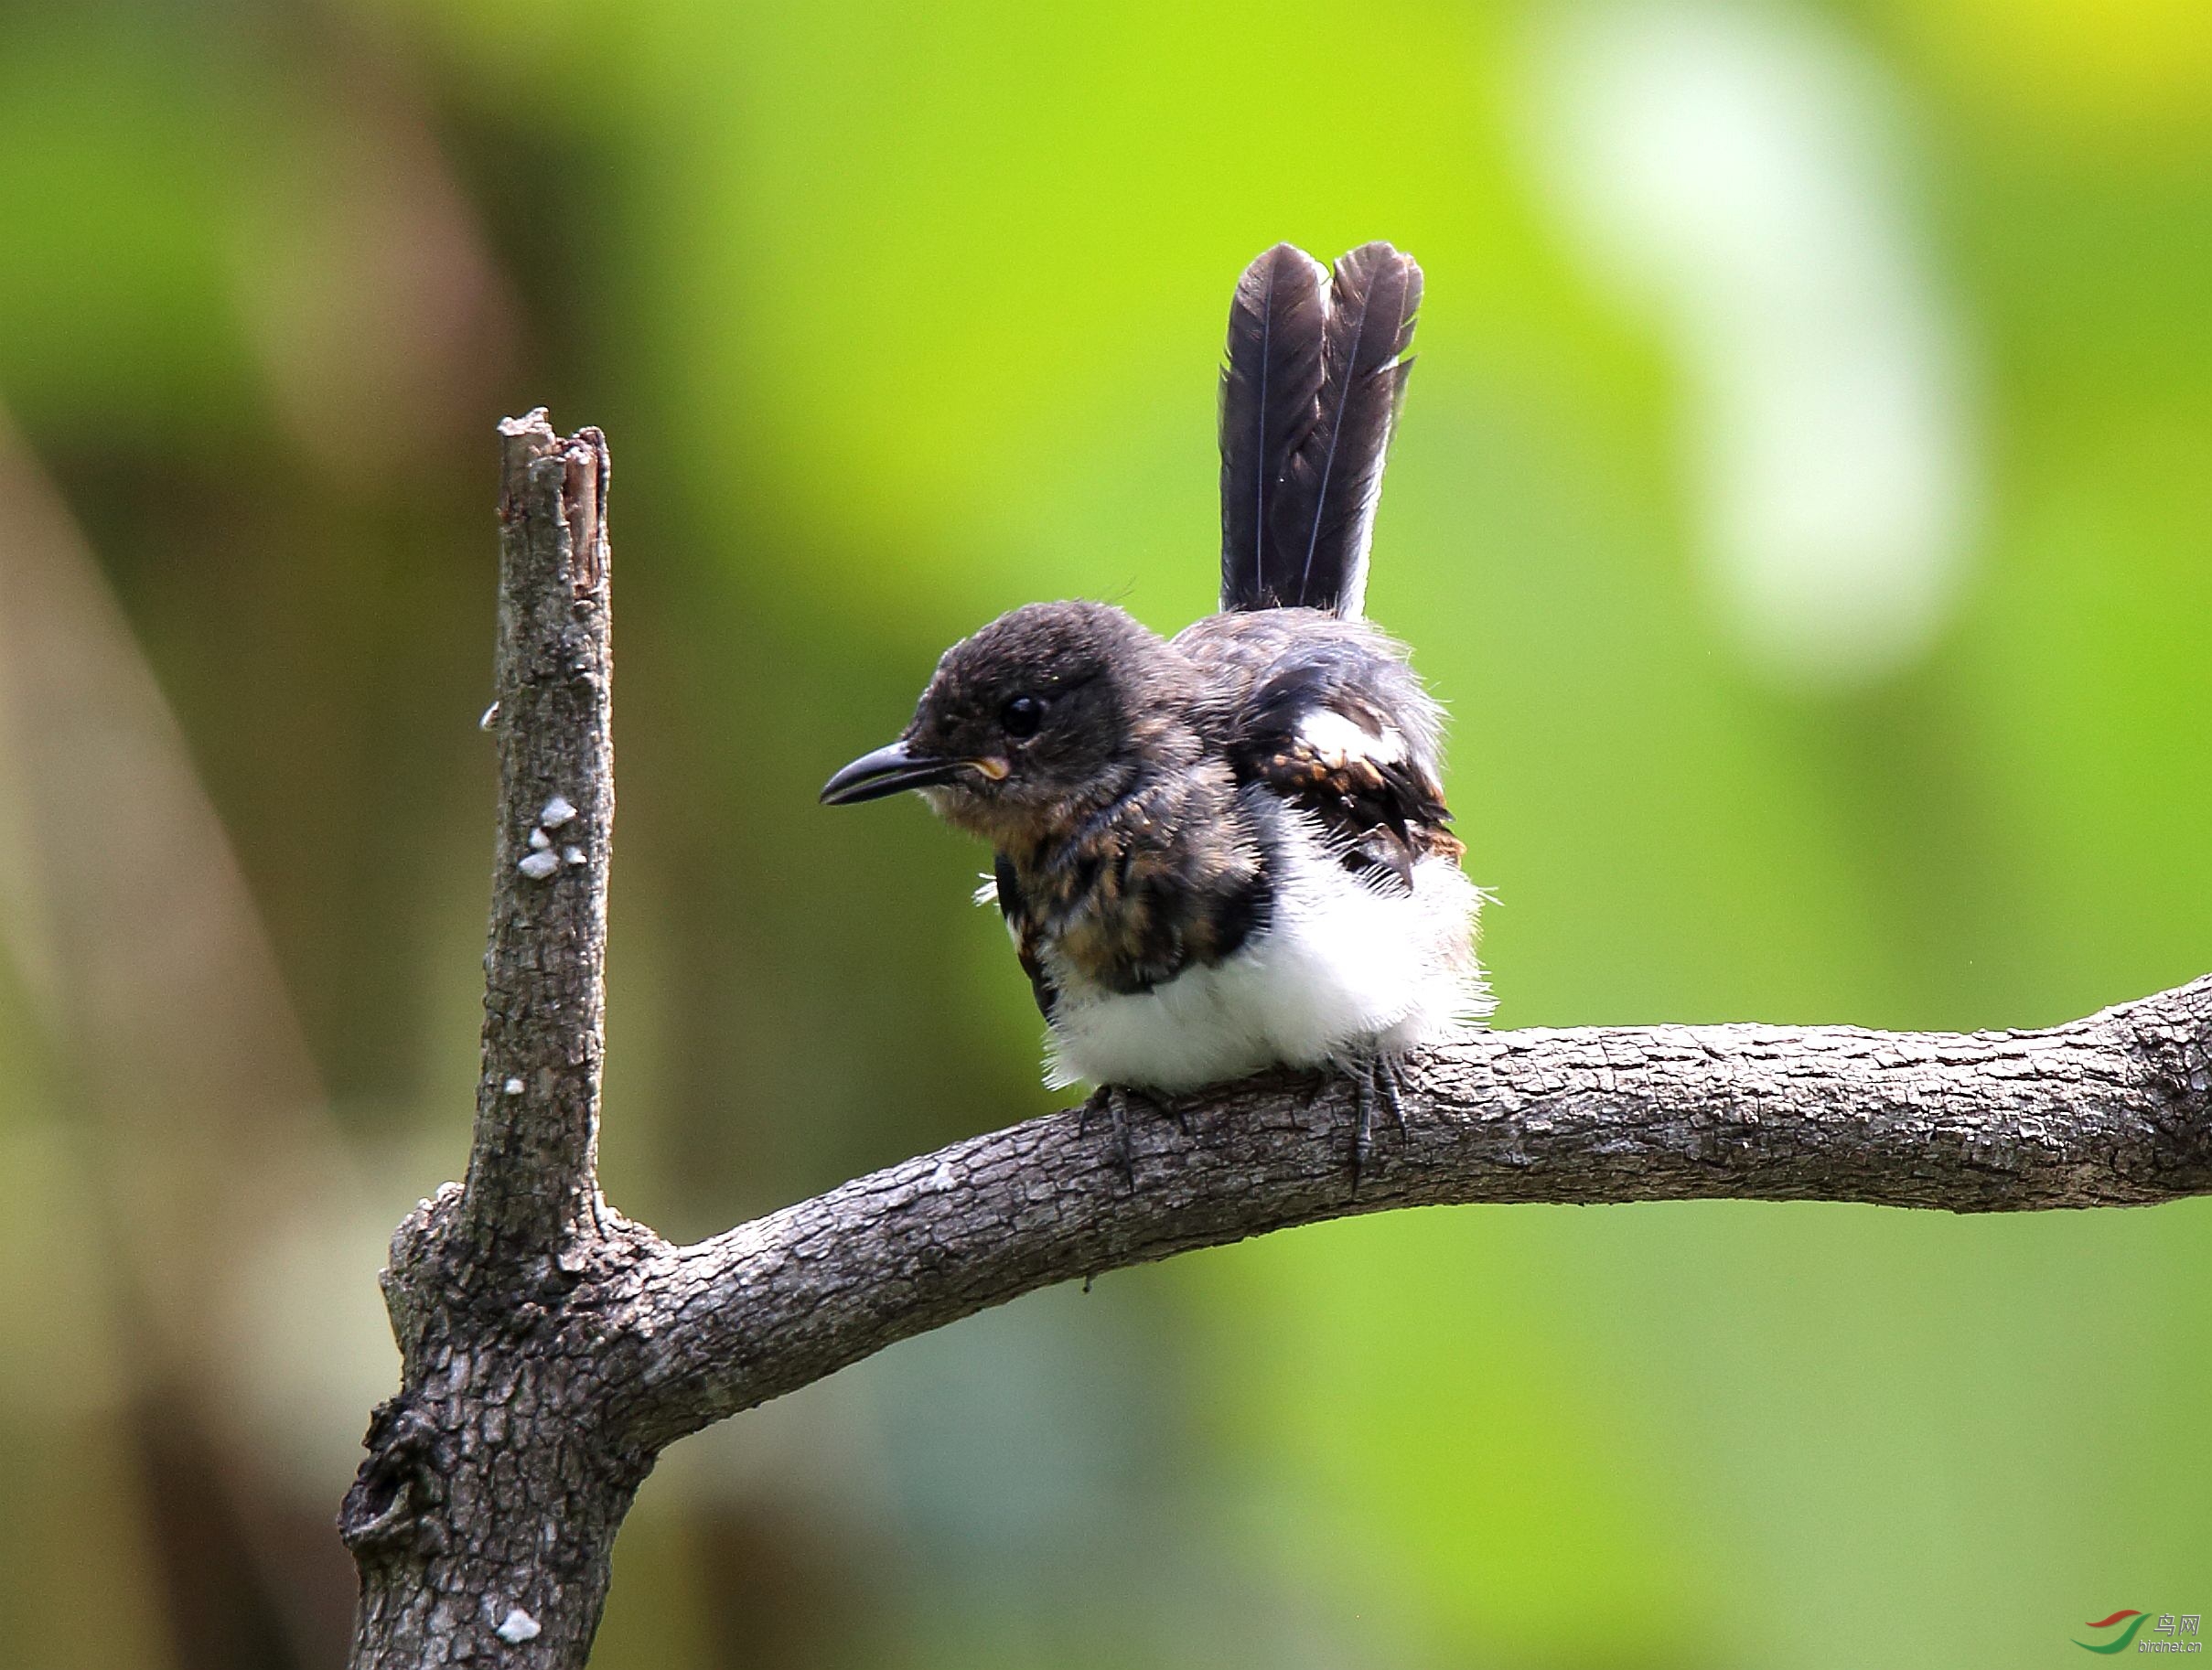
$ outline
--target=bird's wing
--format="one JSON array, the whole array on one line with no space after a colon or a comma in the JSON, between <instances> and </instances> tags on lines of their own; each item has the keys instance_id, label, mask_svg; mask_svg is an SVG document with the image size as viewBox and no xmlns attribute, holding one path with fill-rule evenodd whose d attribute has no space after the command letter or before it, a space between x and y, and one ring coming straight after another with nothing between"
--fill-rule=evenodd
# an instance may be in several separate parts
<instances>
[{"instance_id":1,"label":"bird's wing","mask_svg":"<svg viewBox=\"0 0 2212 1670\"><path fill-rule=\"evenodd\" d=\"M1232 721L1229 744L1232 765L1240 782L1260 784L1315 819L1348 869L1388 891L1412 891L1414 862L1431 854L1457 858L1463 848L1452 835L1434 750L1434 710L1401 661L1379 656L1364 642L1324 639L1302 644L1256 681Z\"/></svg>"},{"instance_id":2,"label":"bird's wing","mask_svg":"<svg viewBox=\"0 0 2212 1670\"><path fill-rule=\"evenodd\" d=\"M1032 986L1033 996L1041 1014L1048 1023L1052 1020L1058 993L1042 961L1040 951L1040 925L1023 896L1012 862L1002 854L995 858L993 889L1020 963Z\"/></svg>"}]
</instances>

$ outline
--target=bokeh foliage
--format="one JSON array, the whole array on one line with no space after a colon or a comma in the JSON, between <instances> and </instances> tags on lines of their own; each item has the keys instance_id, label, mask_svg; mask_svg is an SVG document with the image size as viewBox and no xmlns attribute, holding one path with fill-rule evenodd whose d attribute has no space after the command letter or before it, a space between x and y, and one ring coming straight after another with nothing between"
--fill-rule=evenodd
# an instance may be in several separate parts
<instances>
[{"instance_id":1,"label":"bokeh foliage","mask_svg":"<svg viewBox=\"0 0 2212 1670\"><path fill-rule=\"evenodd\" d=\"M1391 238L1429 269L1421 356L1382 517L1370 603L1455 708L1453 777L1504 1025L1740 1018L1938 1028L2044 1025L2212 968L2212 21L2186 0L1839 0L1824 5L787 5L261 2L0 12L0 387L24 480L57 494L181 726L181 754L222 822L321 1083L236 1153L241 1175L296 1136L349 1157L291 1223L209 1253L203 1315L147 1273L180 1258L131 1208L147 1140L97 1112L101 1040L58 1026L37 935L15 929L0 995L0 1151L16 1200L0 1365L0 1637L27 1666L301 1665L328 1654L348 1596L326 1528L364 1409L392 1378L369 1282L388 1225L460 1162L471 1091L489 755L475 727L489 658L491 421L540 401L613 438L623 775L605 1168L617 1204L672 1234L699 1234L959 1134L1038 1110L1036 1021L995 923L963 902L980 857L912 806L821 811L820 778L896 728L944 643L1033 596L1108 596L1165 630L1210 603L1213 368L1229 281L1260 246ZM600 1665L1889 1665L2066 1662L2082 1619L2211 1601L2212 1211L1953 1221L1867 1209L1718 1205L1429 1212L1312 1229L1031 1300L912 1344L671 1453L625 1533ZM1588 40L1688 41L1756 92L1812 64L1812 126L1841 111L1844 207L1890 229L1963 458L1952 583L1924 644L1848 677L1802 678L1745 637L1709 551L1711 349L1791 273L1793 222L1750 214L1748 288L1700 315L1699 239L1654 288L1576 206L1574 123L1627 120L1574 80ZM0 818L11 914L55 917L32 794ZM1706 160L1813 201L1754 127ZM166 1141L226 1155L181 1093ZM170 812L150 794L138 818L158 873ZM8 583L8 635L48 631Z\"/></svg>"}]
</instances>

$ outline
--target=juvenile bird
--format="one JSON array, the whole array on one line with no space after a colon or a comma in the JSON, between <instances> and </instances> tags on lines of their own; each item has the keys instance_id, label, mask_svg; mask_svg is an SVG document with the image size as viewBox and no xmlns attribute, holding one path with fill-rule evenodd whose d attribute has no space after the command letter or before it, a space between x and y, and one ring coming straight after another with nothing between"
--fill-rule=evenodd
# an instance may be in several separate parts
<instances>
[{"instance_id":1,"label":"juvenile bird","mask_svg":"<svg viewBox=\"0 0 2212 1670\"><path fill-rule=\"evenodd\" d=\"M1409 1048L1454 1034L1490 1008L1472 944L1479 895L1463 874L1440 784L1440 714L1395 642L1360 618L1372 525L1387 450L1402 401L1423 275L1412 259L1379 241L1347 253L1329 270L1286 243L1257 257L1236 286L1220 385L1221 610L1165 640L1118 608L1086 601L1026 605L946 651L901 737L836 772L820 798L839 805L917 788L940 816L994 849L994 897L1048 1027L1048 1083L1099 1085L1127 1154L1124 1092L1179 1092L1278 1065L1341 1067L1359 1087L1355 1180L1381 1108L1403 1129L1398 1061Z\"/></svg>"}]
</instances>

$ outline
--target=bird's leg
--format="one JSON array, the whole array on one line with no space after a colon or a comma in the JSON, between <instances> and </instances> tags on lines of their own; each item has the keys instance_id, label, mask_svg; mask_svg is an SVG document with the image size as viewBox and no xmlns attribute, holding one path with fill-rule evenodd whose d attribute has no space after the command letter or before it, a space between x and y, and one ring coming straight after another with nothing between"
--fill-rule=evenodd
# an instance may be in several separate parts
<instances>
[{"instance_id":1,"label":"bird's leg","mask_svg":"<svg viewBox=\"0 0 2212 1670\"><path fill-rule=\"evenodd\" d=\"M1356 1197L1363 1168L1363 1163L1373 1124L1375 1094L1371 1076L1364 1065L1351 1075L1355 1089L1357 1119L1351 1153L1350 1192Z\"/></svg>"},{"instance_id":2,"label":"bird's leg","mask_svg":"<svg viewBox=\"0 0 2212 1670\"><path fill-rule=\"evenodd\" d=\"M1404 1108L1404 1077L1402 1069L1397 1058L1380 1054L1373 1063L1373 1073L1379 1091L1402 1146L1408 1140L1409 1135Z\"/></svg>"},{"instance_id":3,"label":"bird's leg","mask_svg":"<svg viewBox=\"0 0 2212 1670\"><path fill-rule=\"evenodd\" d=\"M1121 1132L1123 1125L1123 1111L1116 1100L1118 1087L1101 1084L1079 1107L1079 1138L1087 1138L1093 1119L1101 1114L1107 1115L1117 1133Z\"/></svg>"},{"instance_id":4,"label":"bird's leg","mask_svg":"<svg viewBox=\"0 0 2212 1670\"><path fill-rule=\"evenodd\" d=\"M1159 1103L1144 1091L1120 1085L1102 1085L1087 1099L1079 1111L1079 1136L1087 1135L1091 1117L1102 1111L1109 1117L1116 1164L1133 1193L1135 1185L1130 1131L1132 1108L1140 1106L1156 1116L1165 1111ZM1184 1124L1179 1110L1176 1117L1179 1127Z\"/></svg>"},{"instance_id":5,"label":"bird's leg","mask_svg":"<svg viewBox=\"0 0 2212 1670\"><path fill-rule=\"evenodd\" d=\"M1394 1058L1380 1054L1359 1062L1349 1076L1354 1085L1358 1115L1351 1160L1351 1189L1356 1194L1374 1134L1378 1108L1387 1113L1402 1146L1409 1135L1404 1113L1402 1073Z\"/></svg>"},{"instance_id":6,"label":"bird's leg","mask_svg":"<svg viewBox=\"0 0 2212 1670\"><path fill-rule=\"evenodd\" d=\"M1106 1087L1107 1107L1111 1117L1114 1155L1126 1186L1133 1193L1135 1186L1133 1153L1130 1136L1132 1095L1126 1087L1116 1085Z\"/></svg>"}]
</instances>

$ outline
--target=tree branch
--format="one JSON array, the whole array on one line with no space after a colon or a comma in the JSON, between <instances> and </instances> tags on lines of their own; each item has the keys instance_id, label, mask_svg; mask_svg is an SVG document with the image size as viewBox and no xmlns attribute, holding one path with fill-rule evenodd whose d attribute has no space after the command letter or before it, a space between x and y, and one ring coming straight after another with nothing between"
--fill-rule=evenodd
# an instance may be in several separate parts
<instances>
[{"instance_id":1,"label":"tree branch","mask_svg":"<svg viewBox=\"0 0 2212 1670\"><path fill-rule=\"evenodd\" d=\"M559 442L539 415L505 425L499 700L502 806L488 978L485 1065L467 1186L449 1186L400 1226L384 1281L405 1365L402 1393L378 1411L339 1525L363 1574L354 1665L412 1667L473 1658L562 1670L582 1665L606 1591L608 1549L638 1483L665 1443L730 1414L807 1385L894 1342L1054 1283L1333 1216L1424 1204L1727 1198L1850 1201L1967 1212L2142 1204L2212 1192L2212 977L2048 1031L1960 1035L1742 1025L1492 1033L1411 1063L1403 1131L1384 1133L1352 1189L1353 1091L1331 1076L1276 1074L1197 1094L1132 1127L1126 1174L1107 1126L1070 1110L972 1139L865 1177L693 1247L673 1247L601 1205L594 1172L610 779L604 446L593 430Z\"/></svg>"},{"instance_id":2,"label":"tree branch","mask_svg":"<svg viewBox=\"0 0 2212 1670\"><path fill-rule=\"evenodd\" d=\"M594 428L561 441L540 411L501 423L500 573L494 711L487 717L499 738L499 817L495 848L481 1073L465 1208L473 1233L501 1243L510 1257L543 1253L598 1209L596 1150L604 1034L603 967L613 788L610 595L604 508L610 465L603 436Z\"/></svg>"},{"instance_id":3,"label":"tree branch","mask_svg":"<svg viewBox=\"0 0 2212 1670\"><path fill-rule=\"evenodd\" d=\"M500 574L494 705L484 721L499 740L499 789L478 1104L467 1183L427 1202L396 1231L383 1287L403 1358L403 1389L372 1415L366 1458L338 1516L362 1579L351 1664L399 1670L487 1654L525 1665L581 1665L604 1601L612 1537L650 1460L607 1440L590 1413L605 1400L599 1365L615 1357L594 1306L639 1236L601 1204L596 1175L607 868L613 803L606 444L595 429L561 440L540 412L501 423Z\"/></svg>"},{"instance_id":4,"label":"tree branch","mask_svg":"<svg viewBox=\"0 0 2212 1670\"><path fill-rule=\"evenodd\" d=\"M2212 978L2049 1031L1963 1035L1734 1025L1505 1032L1426 1054L1412 1069L1402 1139L1385 1132L1352 1192L1348 1148L1358 1104L1342 1080L1275 1076L1202 1094L1133 1130L1133 1187L1124 1177L1102 1124L1068 1111L969 1140L859 1180L698 1245L658 1254L640 1286L638 1326L650 1341L624 1410L643 1440L655 1444L806 1384L895 1342L1042 1287L1302 1223L1406 1206L1495 1202L1575 1204L1703 1198L1844 1201L1973 1212L2150 1204L2212 1191Z\"/></svg>"}]
</instances>

